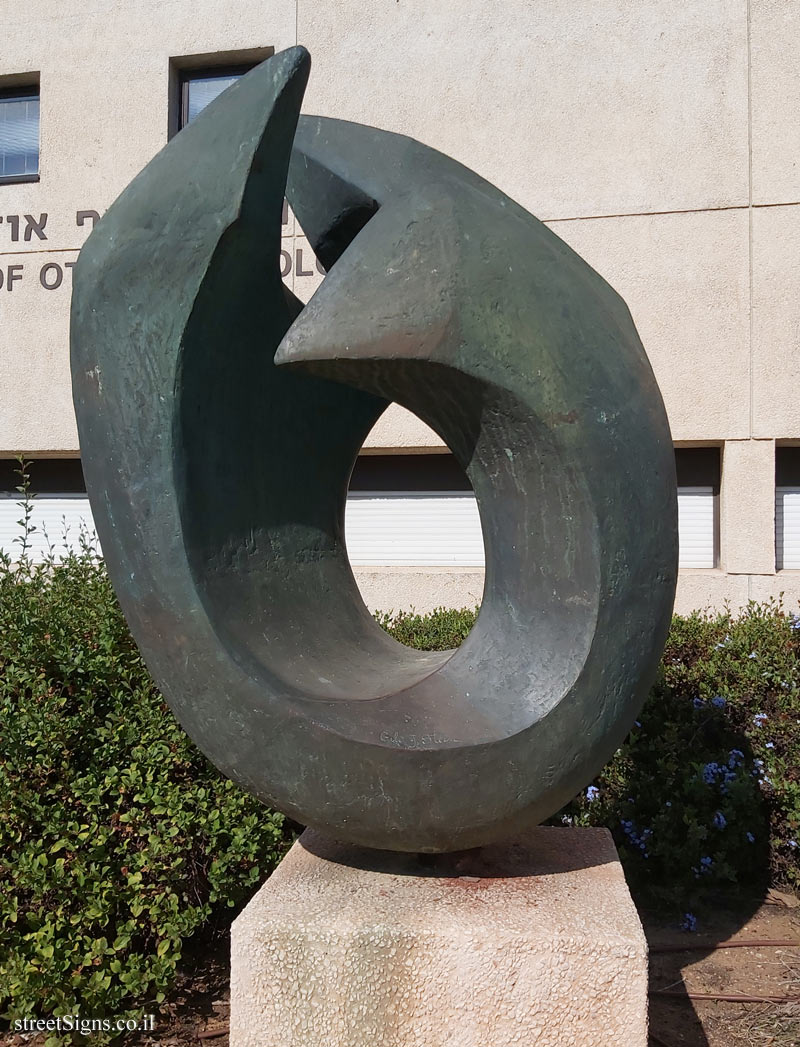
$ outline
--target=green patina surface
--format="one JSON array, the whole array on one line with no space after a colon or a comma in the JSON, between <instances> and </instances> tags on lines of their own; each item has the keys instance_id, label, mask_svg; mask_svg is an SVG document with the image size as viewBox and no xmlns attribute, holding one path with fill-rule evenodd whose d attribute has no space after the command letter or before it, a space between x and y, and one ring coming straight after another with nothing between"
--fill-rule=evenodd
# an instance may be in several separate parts
<instances>
[{"instance_id":1,"label":"green patina surface","mask_svg":"<svg viewBox=\"0 0 800 1047\"><path fill-rule=\"evenodd\" d=\"M310 62L303 48L293 48L263 63L228 90L163 150L122 194L90 236L76 267L72 319L73 386L87 483L105 556L125 614L154 676L189 734L223 771L271 804L325 833L371 847L413 851L459 850L502 838L553 813L596 773L625 737L652 681L669 624L677 572L677 516L673 448L661 397L627 308L612 288L549 230L503 193L457 162L404 136L326 118L298 116ZM348 476L365 437L390 400L407 406L440 433L470 477L480 507L487 561L483 609L467 640L456 652L412 652L385 634L370 616L356 588L343 537ZM279 275L280 217L284 192L329 275L305 307L284 288Z\"/></svg>"}]
</instances>

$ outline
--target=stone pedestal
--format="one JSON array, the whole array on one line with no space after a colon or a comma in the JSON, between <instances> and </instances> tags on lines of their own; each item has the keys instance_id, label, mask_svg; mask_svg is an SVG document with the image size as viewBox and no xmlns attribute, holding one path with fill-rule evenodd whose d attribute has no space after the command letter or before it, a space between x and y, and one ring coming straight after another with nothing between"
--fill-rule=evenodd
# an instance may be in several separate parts
<instances>
[{"instance_id":1,"label":"stone pedestal","mask_svg":"<svg viewBox=\"0 0 800 1047\"><path fill-rule=\"evenodd\" d=\"M647 945L610 836L606 830L537 827L517 842L443 856L394 855L337 844L307 830L232 926L231 1047L533 1047L647 1047Z\"/></svg>"}]
</instances>

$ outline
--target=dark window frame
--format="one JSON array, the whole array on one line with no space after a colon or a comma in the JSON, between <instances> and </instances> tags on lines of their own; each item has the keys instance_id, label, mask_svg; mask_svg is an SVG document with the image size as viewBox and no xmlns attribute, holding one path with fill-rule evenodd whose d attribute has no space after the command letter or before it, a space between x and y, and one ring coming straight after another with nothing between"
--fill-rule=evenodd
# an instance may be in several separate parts
<instances>
[{"instance_id":1,"label":"dark window frame","mask_svg":"<svg viewBox=\"0 0 800 1047\"><path fill-rule=\"evenodd\" d=\"M80 456L45 458L25 457L30 486L30 494L35 495L72 494L86 494L86 489ZM17 489L22 483L18 472L20 465L16 458L0 457L0 496L16 495L22 497Z\"/></svg>"},{"instance_id":2,"label":"dark window frame","mask_svg":"<svg viewBox=\"0 0 800 1047\"><path fill-rule=\"evenodd\" d=\"M451 452L439 453L435 452L407 453L359 453L349 481L349 492L357 494L372 493L413 493L418 494L448 492L457 493L474 493L470 481Z\"/></svg>"},{"instance_id":3,"label":"dark window frame","mask_svg":"<svg viewBox=\"0 0 800 1047\"><path fill-rule=\"evenodd\" d=\"M0 102L17 100L21 101L34 99L41 100L40 85L38 81L24 81L17 84L0 87ZM38 132L39 132L37 171L33 173L10 175L0 175L0 185L39 183L40 179L41 145L40 137L41 123L41 115L40 117Z\"/></svg>"},{"instance_id":4,"label":"dark window frame","mask_svg":"<svg viewBox=\"0 0 800 1047\"><path fill-rule=\"evenodd\" d=\"M800 446L776 444L775 451L775 487L793 487L800 486Z\"/></svg>"}]
</instances>

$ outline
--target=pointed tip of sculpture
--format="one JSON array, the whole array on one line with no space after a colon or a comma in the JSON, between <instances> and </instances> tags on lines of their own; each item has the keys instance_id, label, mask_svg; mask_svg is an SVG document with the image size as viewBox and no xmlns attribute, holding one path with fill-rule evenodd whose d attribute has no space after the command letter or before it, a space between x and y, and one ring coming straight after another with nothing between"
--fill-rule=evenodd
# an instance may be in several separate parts
<instances>
[{"instance_id":1,"label":"pointed tip of sculpture","mask_svg":"<svg viewBox=\"0 0 800 1047\"><path fill-rule=\"evenodd\" d=\"M308 49L301 45L295 45L275 54L268 62L281 64L284 78L288 82L299 76L304 76L307 80L311 64L311 57Z\"/></svg>"}]
</instances>

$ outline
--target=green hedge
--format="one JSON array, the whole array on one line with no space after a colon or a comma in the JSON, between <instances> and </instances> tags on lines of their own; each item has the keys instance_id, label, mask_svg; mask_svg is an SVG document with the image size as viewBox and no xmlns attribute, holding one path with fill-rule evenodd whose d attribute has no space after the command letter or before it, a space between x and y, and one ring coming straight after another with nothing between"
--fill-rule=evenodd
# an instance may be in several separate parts
<instances>
[{"instance_id":1,"label":"green hedge","mask_svg":"<svg viewBox=\"0 0 800 1047\"><path fill-rule=\"evenodd\" d=\"M281 815L268 810L221 777L185 736L156 690L131 639L101 562L89 550L58 565L0 562L0 1011L8 1019L81 1013L85 1016L135 1016L137 1005L161 1000L175 973L183 942L219 912L247 899L284 853L288 836Z\"/></svg>"},{"instance_id":2,"label":"green hedge","mask_svg":"<svg viewBox=\"0 0 800 1047\"><path fill-rule=\"evenodd\" d=\"M284 853L292 835L282 819L221 777L188 740L160 698L127 631L101 561L89 549L59 564L13 564L0 556L0 1010L8 1018L69 1014L130 1016L163 998L186 940L245 900ZM798 659L800 620L771 605L749 607L745 614L675 618L658 681L631 736L596 781L555 820L575 824L610 825L632 883L682 912L719 885L757 886L770 880L800 887L797 835L800 828ZM400 615L380 621L403 642L428 649L457 647L475 621L475 611L441 610L430 616Z\"/></svg>"}]
</instances>

